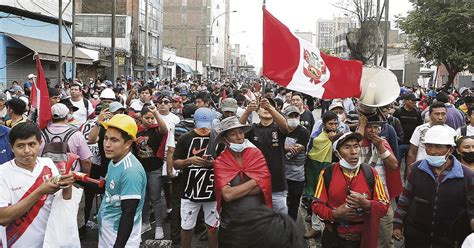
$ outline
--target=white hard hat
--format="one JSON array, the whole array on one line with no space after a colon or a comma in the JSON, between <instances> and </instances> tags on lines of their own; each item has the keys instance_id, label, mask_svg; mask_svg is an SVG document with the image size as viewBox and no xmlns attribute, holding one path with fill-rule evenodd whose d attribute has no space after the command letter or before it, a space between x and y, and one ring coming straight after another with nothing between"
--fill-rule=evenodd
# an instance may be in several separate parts
<instances>
[{"instance_id":1,"label":"white hard hat","mask_svg":"<svg viewBox=\"0 0 474 248\"><path fill-rule=\"evenodd\" d=\"M103 90L100 95L100 99L110 99L114 100L116 99L115 94L112 89L108 88L107 88Z\"/></svg>"},{"instance_id":2,"label":"white hard hat","mask_svg":"<svg viewBox=\"0 0 474 248\"><path fill-rule=\"evenodd\" d=\"M36 78L37 77L33 74L29 74L28 77L28 79Z\"/></svg>"},{"instance_id":3,"label":"white hard hat","mask_svg":"<svg viewBox=\"0 0 474 248\"><path fill-rule=\"evenodd\" d=\"M455 133L448 127L441 125L434 125L426 131L426 132L423 144L433 144L446 145L455 146Z\"/></svg>"}]
</instances>

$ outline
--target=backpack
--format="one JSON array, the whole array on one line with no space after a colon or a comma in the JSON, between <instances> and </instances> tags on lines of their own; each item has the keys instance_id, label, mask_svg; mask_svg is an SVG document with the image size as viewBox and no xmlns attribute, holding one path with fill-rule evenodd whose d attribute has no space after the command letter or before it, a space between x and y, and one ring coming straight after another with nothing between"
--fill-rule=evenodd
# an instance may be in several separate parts
<instances>
[{"instance_id":1,"label":"backpack","mask_svg":"<svg viewBox=\"0 0 474 248\"><path fill-rule=\"evenodd\" d=\"M373 192L375 185L375 180L373 172L370 165L362 163L361 166L362 173L363 173L370 190L370 192L373 198ZM325 186L327 193L329 190L330 183L332 179L332 178L334 163L325 168L323 176Z\"/></svg>"},{"instance_id":2,"label":"backpack","mask_svg":"<svg viewBox=\"0 0 474 248\"><path fill-rule=\"evenodd\" d=\"M42 132L42 136L45 141L45 145L41 156L51 158L55 164L61 161L67 161L67 154L70 150L68 145L68 141L71 136L78 131L74 128L69 128L61 133L57 134L51 133L46 127ZM50 141L54 140L54 142Z\"/></svg>"},{"instance_id":3,"label":"backpack","mask_svg":"<svg viewBox=\"0 0 474 248\"><path fill-rule=\"evenodd\" d=\"M462 126L460 130L461 132L461 136L466 136L467 132L467 126Z\"/></svg>"}]
</instances>

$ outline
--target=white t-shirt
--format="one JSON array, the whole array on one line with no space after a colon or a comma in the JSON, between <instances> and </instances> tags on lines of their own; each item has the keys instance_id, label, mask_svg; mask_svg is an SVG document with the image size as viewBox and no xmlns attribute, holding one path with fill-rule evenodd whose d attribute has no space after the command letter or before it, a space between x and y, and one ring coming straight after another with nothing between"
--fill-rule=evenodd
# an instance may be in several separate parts
<instances>
[{"instance_id":1,"label":"white t-shirt","mask_svg":"<svg viewBox=\"0 0 474 248\"><path fill-rule=\"evenodd\" d=\"M167 114L169 115L162 115L158 113L159 117L163 119L164 120L166 124L168 129L168 133L165 151L165 158L163 164L162 170L162 174L163 176L167 175L167 161L166 159L167 155L168 147L175 147L175 142L174 135L175 125L177 125L180 121L179 117L172 113ZM173 175L175 173L174 169L173 171Z\"/></svg>"},{"instance_id":2,"label":"white t-shirt","mask_svg":"<svg viewBox=\"0 0 474 248\"><path fill-rule=\"evenodd\" d=\"M158 112L159 117L163 119L166 122L168 129L173 128L180 122L180 118L176 115L170 112L168 115L163 115L159 113Z\"/></svg>"},{"instance_id":3,"label":"white t-shirt","mask_svg":"<svg viewBox=\"0 0 474 248\"><path fill-rule=\"evenodd\" d=\"M417 126L410 140L410 143L418 147L417 155L416 157L416 161L425 159L427 158L427 154L425 150L424 139L425 141L425 135L428 129L432 126L431 123L426 123L419 126ZM450 127L446 125L443 126L446 127L452 132L453 137L456 136L456 131Z\"/></svg>"},{"instance_id":4,"label":"white t-shirt","mask_svg":"<svg viewBox=\"0 0 474 248\"><path fill-rule=\"evenodd\" d=\"M466 136L470 136L474 135L474 127L470 125L468 125L466 131ZM457 136L461 136L461 128L459 128L456 130Z\"/></svg>"},{"instance_id":5,"label":"white t-shirt","mask_svg":"<svg viewBox=\"0 0 474 248\"><path fill-rule=\"evenodd\" d=\"M86 101L88 102L88 106L87 110L84 104L84 100L82 99L76 102L71 99L71 102L74 106L78 108L78 110L73 113L73 116L76 121L77 121L78 125L79 126L80 126L85 123L90 115L95 111L93 106L91 102L90 101L86 99Z\"/></svg>"},{"instance_id":6,"label":"white t-shirt","mask_svg":"<svg viewBox=\"0 0 474 248\"><path fill-rule=\"evenodd\" d=\"M38 157L36 165L32 172L17 166L14 159L5 163L0 166L0 207L5 207L11 205L17 204L20 200L30 188L35 189L41 185L45 181L53 176L60 175L51 158L46 158ZM43 247L43 242L48 219L54 195L46 195L41 199L23 216L29 215L34 218L32 222L28 224L26 218L22 218L18 219L7 227L1 227L0 231L2 239L2 244L8 243L8 241L13 242L8 245L9 248L20 247L18 248L29 247ZM36 216L32 214L36 208L40 209ZM21 233L22 227L26 229L19 237L15 236ZM8 227L11 234L5 233Z\"/></svg>"},{"instance_id":7,"label":"white t-shirt","mask_svg":"<svg viewBox=\"0 0 474 248\"><path fill-rule=\"evenodd\" d=\"M130 104L130 108L132 109L136 112L140 112L145 104L145 103L142 102L138 99L134 99Z\"/></svg>"}]
</instances>

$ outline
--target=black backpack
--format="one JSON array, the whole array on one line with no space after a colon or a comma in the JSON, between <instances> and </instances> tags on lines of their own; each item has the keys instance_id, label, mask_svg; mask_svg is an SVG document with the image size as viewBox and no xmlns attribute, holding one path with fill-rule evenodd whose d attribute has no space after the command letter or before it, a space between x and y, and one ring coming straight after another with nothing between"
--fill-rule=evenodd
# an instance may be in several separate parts
<instances>
[{"instance_id":1,"label":"black backpack","mask_svg":"<svg viewBox=\"0 0 474 248\"><path fill-rule=\"evenodd\" d=\"M68 144L69 139L73 134L77 132L77 129L73 128L67 128L64 132L57 134L51 133L46 127L42 132L42 136L45 141L45 145L41 156L51 158L55 164L61 161L67 161L67 153L70 152Z\"/></svg>"},{"instance_id":2,"label":"black backpack","mask_svg":"<svg viewBox=\"0 0 474 248\"><path fill-rule=\"evenodd\" d=\"M368 184L372 198L373 196L373 190L375 186L375 180L374 175L370 167L370 165L366 164L362 163L364 164L361 164L361 169ZM331 183L332 178L334 163L325 168L323 176L324 182L325 187L327 192L329 191L330 181Z\"/></svg>"}]
</instances>

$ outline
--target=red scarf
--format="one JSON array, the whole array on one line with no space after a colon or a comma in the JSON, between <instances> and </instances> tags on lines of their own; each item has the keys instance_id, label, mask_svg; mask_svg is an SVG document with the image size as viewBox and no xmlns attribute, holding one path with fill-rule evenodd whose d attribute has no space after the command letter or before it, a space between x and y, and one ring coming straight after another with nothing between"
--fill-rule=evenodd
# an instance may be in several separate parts
<instances>
[{"instance_id":1,"label":"red scarf","mask_svg":"<svg viewBox=\"0 0 474 248\"><path fill-rule=\"evenodd\" d=\"M265 159L262 153L258 148L248 147L242 153L242 166L237 162L229 149L224 150L215 161L214 166L214 179L217 204L217 211L221 210L222 191L223 187L227 185L238 175L243 176L243 174L256 181L263 194L266 205L270 208L272 208L271 176Z\"/></svg>"}]
</instances>

